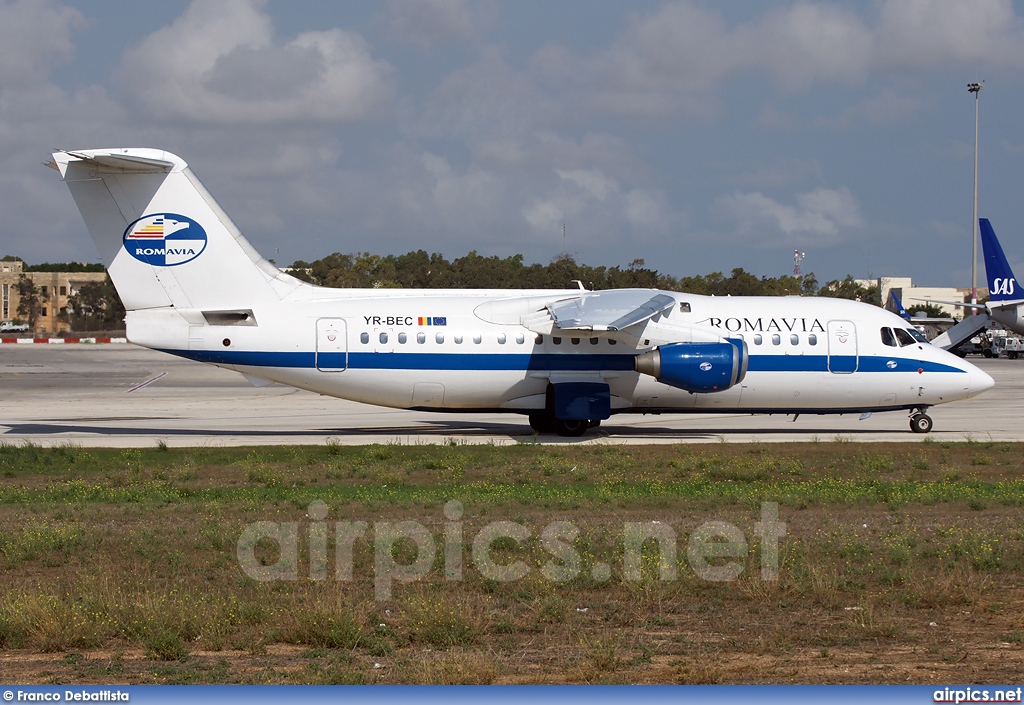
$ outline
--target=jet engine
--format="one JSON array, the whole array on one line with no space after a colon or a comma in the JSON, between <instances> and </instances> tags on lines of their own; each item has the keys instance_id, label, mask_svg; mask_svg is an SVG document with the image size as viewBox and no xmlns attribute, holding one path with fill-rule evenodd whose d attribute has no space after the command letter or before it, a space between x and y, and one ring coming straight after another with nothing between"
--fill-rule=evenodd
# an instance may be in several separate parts
<instances>
[{"instance_id":1,"label":"jet engine","mask_svg":"<svg viewBox=\"0 0 1024 705\"><path fill-rule=\"evenodd\" d=\"M741 339L728 339L723 342L672 343L661 346L635 357L634 367L637 372L653 376L660 382L694 393L709 393L727 390L737 384L744 378L748 363L748 354L745 341Z\"/></svg>"}]
</instances>

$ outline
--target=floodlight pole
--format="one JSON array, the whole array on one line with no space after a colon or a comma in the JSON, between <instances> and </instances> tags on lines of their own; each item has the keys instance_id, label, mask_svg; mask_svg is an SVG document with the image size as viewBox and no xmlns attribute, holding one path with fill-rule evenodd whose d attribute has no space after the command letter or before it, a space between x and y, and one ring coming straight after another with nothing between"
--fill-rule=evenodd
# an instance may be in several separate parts
<instances>
[{"instance_id":1,"label":"floodlight pole","mask_svg":"<svg viewBox=\"0 0 1024 705\"><path fill-rule=\"evenodd\" d=\"M979 95L984 82L980 83L968 83L968 92L974 94L976 103L975 108L974 165L974 185L972 231L972 287L971 304L977 304L977 252L979 223L978 218L978 150L979 118ZM977 311L972 309L972 313Z\"/></svg>"}]
</instances>

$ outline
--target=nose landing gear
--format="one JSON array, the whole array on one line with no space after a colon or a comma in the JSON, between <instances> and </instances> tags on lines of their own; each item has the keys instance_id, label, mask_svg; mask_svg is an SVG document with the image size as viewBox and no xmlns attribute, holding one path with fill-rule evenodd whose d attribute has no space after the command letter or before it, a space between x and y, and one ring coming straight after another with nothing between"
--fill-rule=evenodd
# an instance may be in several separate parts
<instances>
[{"instance_id":1,"label":"nose landing gear","mask_svg":"<svg viewBox=\"0 0 1024 705\"><path fill-rule=\"evenodd\" d=\"M927 433L931 431L933 427L933 421L928 415L924 413L924 409L915 409L911 412L910 421L910 428L915 433Z\"/></svg>"}]
</instances>

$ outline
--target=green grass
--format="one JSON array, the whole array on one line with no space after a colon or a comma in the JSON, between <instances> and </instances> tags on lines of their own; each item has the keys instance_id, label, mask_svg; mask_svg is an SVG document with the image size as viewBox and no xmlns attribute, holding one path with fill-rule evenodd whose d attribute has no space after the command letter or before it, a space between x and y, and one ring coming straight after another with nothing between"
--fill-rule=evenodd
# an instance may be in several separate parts
<instances>
[{"instance_id":1,"label":"green grass","mask_svg":"<svg viewBox=\"0 0 1024 705\"><path fill-rule=\"evenodd\" d=\"M750 658L808 647L817 661L840 662L845 648L874 648L880 643L920 646L940 633L922 625L985 616L994 622L986 633L1020 645L1020 618L1010 607L1024 598L1024 536L1018 517L1024 498L1024 446L971 443L914 445L833 443L626 447L348 446L116 450L0 445L0 658L11 649L47 654L46 669L58 669L66 681L115 678L132 682L486 683L514 671L561 682L704 682L771 679L765 670L731 674L700 634L717 633L715 647ZM434 568L423 580L394 583L390 601L374 600L374 522L410 520L426 525L437 544ZM254 521L295 522L299 533L299 580L260 583L243 572L236 554L240 535ZM739 580L727 584L701 580L687 561L688 538L705 521L727 521L740 528L749 544ZM365 520L369 529L353 543L353 580L335 580L336 535L328 530L326 581L310 579L309 506L315 499L327 504L326 523ZM660 561L653 539L643 546L640 581L625 581L623 523L657 521L670 525L677 539L677 580L659 580ZM517 522L527 528L527 540L498 539L490 548L499 565L523 560L529 575L507 584L486 578L474 565L472 538L491 521ZM570 544L580 558L580 574L560 584L544 579L542 569L554 559L539 537L552 521L571 522L580 532ZM760 580L761 548L754 530L764 501L778 502L786 524L778 582ZM461 501L462 580L445 580L445 502ZM408 540L394 545L394 559L408 565L416 552ZM94 659L96 649L115 654L134 649L134 658ZM277 548L257 545L257 556L273 564ZM609 573L598 579L590 568L605 564ZM936 641L936 661L950 648Z\"/></svg>"}]
</instances>

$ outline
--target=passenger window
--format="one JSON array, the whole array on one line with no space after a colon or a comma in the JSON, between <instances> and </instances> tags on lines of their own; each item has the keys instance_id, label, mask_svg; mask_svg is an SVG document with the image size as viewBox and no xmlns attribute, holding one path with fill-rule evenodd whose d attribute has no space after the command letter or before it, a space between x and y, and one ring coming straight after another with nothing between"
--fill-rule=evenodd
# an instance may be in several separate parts
<instances>
[{"instance_id":1,"label":"passenger window","mask_svg":"<svg viewBox=\"0 0 1024 705\"><path fill-rule=\"evenodd\" d=\"M772 337L772 344L777 346L781 344L781 338L779 334L773 334Z\"/></svg>"},{"instance_id":2,"label":"passenger window","mask_svg":"<svg viewBox=\"0 0 1024 705\"><path fill-rule=\"evenodd\" d=\"M497 342L502 345L506 343L506 335L503 333L499 333L497 336Z\"/></svg>"},{"instance_id":3,"label":"passenger window","mask_svg":"<svg viewBox=\"0 0 1024 705\"><path fill-rule=\"evenodd\" d=\"M571 338L571 341L572 345L579 345L581 339L579 338Z\"/></svg>"},{"instance_id":4,"label":"passenger window","mask_svg":"<svg viewBox=\"0 0 1024 705\"><path fill-rule=\"evenodd\" d=\"M906 329L895 329L895 332L900 345L903 346L913 345L917 342Z\"/></svg>"},{"instance_id":5,"label":"passenger window","mask_svg":"<svg viewBox=\"0 0 1024 705\"><path fill-rule=\"evenodd\" d=\"M680 303L680 307L679 308L681 313L687 313L691 312L691 308L689 303Z\"/></svg>"},{"instance_id":6,"label":"passenger window","mask_svg":"<svg viewBox=\"0 0 1024 705\"><path fill-rule=\"evenodd\" d=\"M482 338L480 334L474 334L473 336L473 340L474 344L479 344L482 342Z\"/></svg>"},{"instance_id":7,"label":"passenger window","mask_svg":"<svg viewBox=\"0 0 1024 705\"><path fill-rule=\"evenodd\" d=\"M435 339L436 343L441 344L445 343L444 342L444 334L439 332L435 335Z\"/></svg>"},{"instance_id":8,"label":"passenger window","mask_svg":"<svg viewBox=\"0 0 1024 705\"><path fill-rule=\"evenodd\" d=\"M880 329L882 343L887 346L893 347L897 346L892 330L893 329L887 328L882 328Z\"/></svg>"},{"instance_id":9,"label":"passenger window","mask_svg":"<svg viewBox=\"0 0 1024 705\"><path fill-rule=\"evenodd\" d=\"M790 339L791 345L795 346L799 344L799 336L796 334L791 334Z\"/></svg>"},{"instance_id":10,"label":"passenger window","mask_svg":"<svg viewBox=\"0 0 1024 705\"><path fill-rule=\"evenodd\" d=\"M398 342L401 344L405 344L407 341L407 337L406 333L402 332L398 334Z\"/></svg>"},{"instance_id":11,"label":"passenger window","mask_svg":"<svg viewBox=\"0 0 1024 705\"><path fill-rule=\"evenodd\" d=\"M360 342L363 344L368 344L369 340L369 334L366 332L364 332L360 334Z\"/></svg>"},{"instance_id":12,"label":"passenger window","mask_svg":"<svg viewBox=\"0 0 1024 705\"><path fill-rule=\"evenodd\" d=\"M562 341L562 337L554 337L553 336L552 341L554 345L560 345Z\"/></svg>"},{"instance_id":13,"label":"passenger window","mask_svg":"<svg viewBox=\"0 0 1024 705\"><path fill-rule=\"evenodd\" d=\"M539 334L537 334L535 338L535 344L539 345L544 343L543 342L543 335Z\"/></svg>"},{"instance_id":14,"label":"passenger window","mask_svg":"<svg viewBox=\"0 0 1024 705\"><path fill-rule=\"evenodd\" d=\"M381 332L379 335L379 340L381 344L386 344L388 341L388 336L387 332Z\"/></svg>"},{"instance_id":15,"label":"passenger window","mask_svg":"<svg viewBox=\"0 0 1024 705\"><path fill-rule=\"evenodd\" d=\"M609 339L608 342L609 345L616 345L617 343L618 342L614 339Z\"/></svg>"},{"instance_id":16,"label":"passenger window","mask_svg":"<svg viewBox=\"0 0 1024 705\"><path fill-rule=\"evenodd\" d=\"M590 343L593 345L597 345L599 341L599 338L595 337L591 337L593 338L590 338Z\"/></svg>"},{"instance_id":17,"label":"passenger window","mask_svg":"<svg viewBox=\"0 0 1024 705\"><path fill-rule=\"evenodd\" d=\"M462 344L463 340L463 336L460 334L454 336L454 340L455 344Z\"/></svg>"},{"instance_id":18,"label":"passenger window","mask_svg":"<svg viewBox=\"0 0 1024 705\"><path fill-rule=\"evenodd\" d=\"M421 332L417 333L417 343L421 344L425 344L426 337L425 333Z\"/></svg>"},{"instance_id":19,"label":"passenger window","mask_svg":"<svg viewBox=\"0 0 1024 705\"><path fill-rule=\"evenodd\" d=\"M811 333L813 334L809 334L808 338L808 342L811 346L815 346L817 343L817 338L816 334Z\"/></svg>"},{"instance_id":20,"label":"passenger window","mask_svg":"<svg viewBox=\"0 0 1024 705\"><path fill-rule=\"evenodd\" d=\"M755 334L753 338L753 340L754 344L759 346L762 345L763 339L762 335L760 334Z\"/></svg>"},{"instance_id":21,"label":"passenger window","mask_svg":"<svg viewBox=\"0 0 1024 705\"><path fill-rule=\"evenodd\" d=\"M516 343L519 344L523 344L525 341L525 337L522 333L516 335Z\"/></svg>"}]
</instances>

